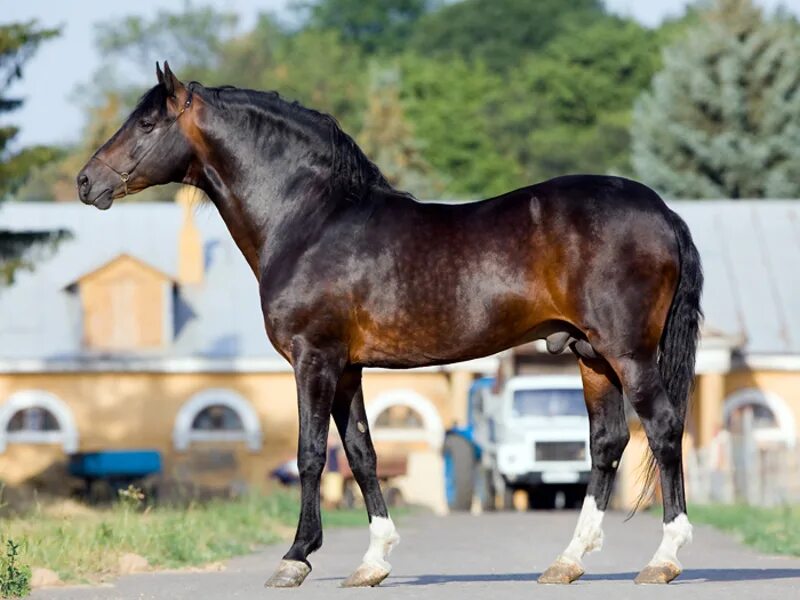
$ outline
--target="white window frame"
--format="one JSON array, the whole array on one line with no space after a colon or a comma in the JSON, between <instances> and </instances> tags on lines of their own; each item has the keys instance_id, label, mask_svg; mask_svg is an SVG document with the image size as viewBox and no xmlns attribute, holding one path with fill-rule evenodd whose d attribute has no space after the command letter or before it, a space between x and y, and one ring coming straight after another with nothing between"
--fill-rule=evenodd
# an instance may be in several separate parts
<instances>
[{"instance_id":1,"label":"white window frame","mask_svg":"<svg viewBox=\"0 0 800 600\"><path fill-rule=\"evenodd\" d=\"M727 397L723 406L723 423L726 427L732 413L739 408L746 405L761 405L767 407L774 415L777 423L776 427L765 429L755 429L754 434L756 442L782 442L792 449L796 445L797 437L795 419L791 409L782 397L772 392L754 388L746 388L737 391Z\"/></svg>"},{"instance_id":2,"label":"white window frame","mask_svg":"<svg viewBox=\"0 0 800 600\"><path fill-rule=\"evenodd\" d=\"M444 427L437 408L429 399L410 389L395 389L383 393L367 404L366 409L367 417L373 440L378 441L389 441L404 442L425 441L434 449L440 449L444 439ZM386 410L397 405L406 406L416 411L422 418L424 432L415 429L376 427L376 419Z\"/></svg>"},{"instance_id":3,"label":"white window frame","mask_svg":"<svg viewBox=\"0 0 800 600\"><path fill-rule=\"evenodd\" d=\"M53 394L43 390L32 389L15 392L0 406L0 453L5 452L8 443L39 444L61 444L65 453L70 454L78 451L79 443L79 433L71 410L62 400ZM32 408L39 408L49 411L55 418L59 426L59 431L27 431L9 432L8 427L12 418L17 412Z\"/></svg>"},{"instance_id":4,"label":"white window frame","mask_svg":"<svg viewBox=\"0 0 800 600\"><path fill-rule=\"evenodd\" d=\"M263 436L258 416L251 404L243 397L230 389L222 388L209 388L193 395L181 408L176 416L173 432L173 444L175 449L180 452L185 452L193 442L245 442L249 450L256 453L261 449ZM196 431L192 429L193 421L202 410L215 405L225 406L238 414L243 426L243 431Z\"/></svg>"}]
</instances>

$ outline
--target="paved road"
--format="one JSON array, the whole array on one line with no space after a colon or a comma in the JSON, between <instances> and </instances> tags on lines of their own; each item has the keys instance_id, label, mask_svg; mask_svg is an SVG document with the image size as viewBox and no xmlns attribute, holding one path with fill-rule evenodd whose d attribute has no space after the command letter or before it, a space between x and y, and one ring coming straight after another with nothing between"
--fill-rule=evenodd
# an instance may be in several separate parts
<instances>
[{"instance_id":1,"label":"paved road","mask_svg":"<svg viewBox=\"0 0 800 600\"><path fill-rule=\"evenodd\" d=\"M322 600L424 598L475 600L507 598L583 598L609 600L674 598L788 600L800 597L800 560L761 555L708 528L695 526L695 542L681 554L685 570L680 578L668 586L636 586L631 582L639 568L645 564L660 540L660 522L641 513L625 524L623 514L610 514L606 520L605 549L586 557L587 573L582 580L569 586L541 586L535 579L567 542L575 523L576 512L536 512L438 518L426 515L406 518L398 524L403 539L392 555L393 575L378 589L339 589L339 584L356 566L367 545L367 530L328 530L323 548L311 557L314 569L300 590L266 590L261 586L286 549L283 544L267 548L257 554L231 560L223 572L143 574L123 577L112 586L40 590L31 596L37 600L257 599L282 598Z\"/></svg>"}]
</instances>

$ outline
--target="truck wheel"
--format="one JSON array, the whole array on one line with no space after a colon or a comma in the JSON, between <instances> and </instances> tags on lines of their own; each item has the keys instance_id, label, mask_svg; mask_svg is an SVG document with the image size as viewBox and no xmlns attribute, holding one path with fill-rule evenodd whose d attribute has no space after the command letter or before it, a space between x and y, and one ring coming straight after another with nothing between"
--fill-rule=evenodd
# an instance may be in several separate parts
<instances>
[{"instance_id":1,"label":"truck wheel","mask_svg":"<svg viewBox=\"0 0 800 600\"><path fill-rule=\"evenodd\" d=\"M459 435L447 435L444 442L443 453L445 476L445 489L447 502L451 511L469 511L471 507L474 486L473 477L475 462L475 455L472 444L467 440Z\"/></svg>"}]
</instances>

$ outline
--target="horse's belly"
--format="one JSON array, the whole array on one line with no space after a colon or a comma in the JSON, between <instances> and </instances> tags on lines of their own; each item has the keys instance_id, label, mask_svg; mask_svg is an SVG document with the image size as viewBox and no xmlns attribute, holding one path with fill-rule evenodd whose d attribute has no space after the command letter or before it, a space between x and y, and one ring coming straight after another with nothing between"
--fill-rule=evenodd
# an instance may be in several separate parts
<instances>
[{"instance_id":1,"label":"horse's belly","mask_svg":"<svg viewBox=\"0 0 800 600\"><path fill-rule=\"evenodd\" d=\"M372 366L395 367L411 367L462 361L487 356L537 337L537 327L548 318L538 310L531 298L513 303L505 302L492 307L492 303L469 303L465 306L456 304L444 311L431 311L419 310L412 314L396 314L385 319L366 318L353 337L351 349L351 362Z\"/></svg>"}]
</instances>

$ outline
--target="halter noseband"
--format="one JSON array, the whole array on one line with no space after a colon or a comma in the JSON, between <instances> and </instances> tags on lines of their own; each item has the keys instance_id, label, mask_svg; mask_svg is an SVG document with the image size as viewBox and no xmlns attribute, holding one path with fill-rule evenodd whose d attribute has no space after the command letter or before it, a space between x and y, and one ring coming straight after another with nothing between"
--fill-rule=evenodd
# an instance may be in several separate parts
<instances>
[{"instance_id":1,"label":"halter noseband","mask_svg":"<svg viewBox=\"0 0 800 600\"><path fill-rule=\"evenodd\" d=\"M123 186L124 197L128 195L128 182L132 174L142 161L155 147L158 143L157 139L145 151L134 164L130 170L126 171L119 171L95 154L90 158L96 160L118 175ZM176 116L167 127L167 131L174 125L192 103L193 95L192 90L188 88L188 95L186 101Z\"/></svg>"}]
</instances>

